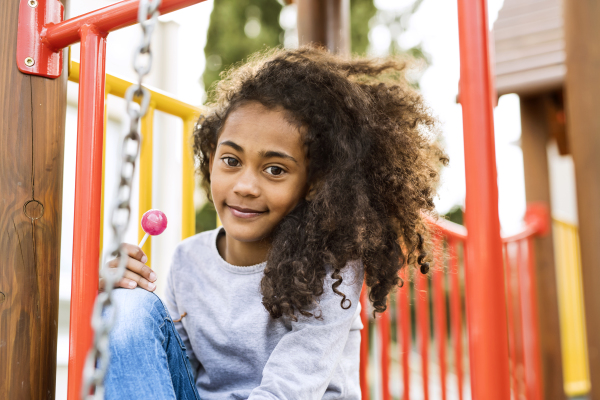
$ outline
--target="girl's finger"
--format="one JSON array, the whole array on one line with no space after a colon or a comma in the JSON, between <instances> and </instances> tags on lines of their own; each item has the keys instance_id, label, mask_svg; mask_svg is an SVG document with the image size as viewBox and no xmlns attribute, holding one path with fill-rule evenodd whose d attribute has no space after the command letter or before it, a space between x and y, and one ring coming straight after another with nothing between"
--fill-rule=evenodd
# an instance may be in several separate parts
<instances>
[{"instance_id":1,"label":"girl's finger","mask_svg":"<svg viewBox=\"0 0 600 400\"><path fill-rule=\"evenodd\" d=\"M153 291L156 289L156 285L143 277L130 271L127 271L125 276L124 278L131 280L129 281L134 281L137 285L138 286L149 291Z\"/></svg>"},{"instance_id":2,"label":"girl's finger","mask_svg":"<svg viewBox=\"0 0 600 400\"><path fill-rule=\"evenodd\" d=\"M119 287L127 289L132 289L136 287L137 286L137 282L131 279L126 278L122 278L117 284L116 286Z\"/></svg>"},{"instance_id":3,"label":"girl's finger","mask_svg":"<svg viewBox=\"0 0 600 400\"><path fill-rule=\"evenodd\" d=\"M122 244L128 256L142 262L143 263L147 262L147 257L143 251L136 245L131 244L127 243Z\"/></svg>"},{"instance_id":4,"label":"girl's finger","mask_svg":"<svg viewBox=\"0 0 600 400\"><path fill-rule=\"evenodd\" d=\"M141 262L133 258L129 258L126 266L127 270L129 270L143 277L147 280L151 282L156 281L157 277L155 273L147 266ZM118 265L116 262L114 266L109 264L110 267L114 268Z\"/></svg>"}]
</instances>

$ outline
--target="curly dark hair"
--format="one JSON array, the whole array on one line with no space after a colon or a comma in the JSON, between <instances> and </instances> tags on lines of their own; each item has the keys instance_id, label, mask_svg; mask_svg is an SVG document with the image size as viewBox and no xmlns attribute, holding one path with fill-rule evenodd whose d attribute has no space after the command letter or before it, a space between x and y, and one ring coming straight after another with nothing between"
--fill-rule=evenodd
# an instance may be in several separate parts
<instances>
[{"instance_id":1,"label":"curly dark hair","mask_svg":"<svg viewBox=\"0 0 600 400\"><path fill-rule=\"evenodd\" d=\"M421 97L405 79L406 63L398 59L344 59L315 48L304 47L294 50L277 49L253 55L248 62L230 69L212 91L215 102L209 105L209 112L200 118L194 132L194 150L199 162L204 187L210 199L210 181L209 160L216 147L219 134L229 114L242 105L255 101L270 109L283 108L290 121L301 127L309 161L308 181L315 189L311 200L303 200L278 224L271 236L272 243L261 283L264 306L273 318L284 316L297 320L297 314L320 317L308 311L323 293L327 264L332 268L333 291L341 297L341 308L350 308L350 301L338 289L342 281L341 273L351 260L361 260L364 268L366 284L370 289L369 297L376 313L385 311L387 294L402 282L398 271L405 265L419 265L422 273L427 273L429 236L424 214L434 214L433 200L441 166L449 161L439 146L435 120Z\"/></svg>"}]
</instances>

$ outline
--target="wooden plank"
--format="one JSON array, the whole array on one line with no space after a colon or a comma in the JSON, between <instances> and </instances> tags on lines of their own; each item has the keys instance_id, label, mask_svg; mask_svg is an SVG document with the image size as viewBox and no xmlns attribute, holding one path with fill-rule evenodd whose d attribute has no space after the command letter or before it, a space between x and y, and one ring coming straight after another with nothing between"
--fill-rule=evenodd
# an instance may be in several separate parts
<instances>
[{"instance_id":1,"label":"wooden plank","mask_svg":"<svg viewBox=\"0 0 600 400\"><path fill-rule=\"evenodd\" d=\"M350 6L349 0L297 0L298 6L298 18L297 20L299 41L300 45L312 43L324 46L330 51L338 54L349 55L350 51Z\"/></svg>"},{"instance_id":2,"label":"wooden plank","mask_svg":"<svg viewBox=\"0 0 600 400\"><path fill-rule=\"evenodd\" d=\"M562 41L554 40L550 40L543 42L533 44L519 38L511 41L506 41L502 43L505 47L500 51L496 49L495 62L498 64L505 62L528 58L533 58L551 53L562 52L564 62L564 44Z\"/></svg>"},{"instance_id":3,"label":"wooden plank","mask_svg":"<svg viewBox=\"0 0 600 400\"><path fill-rule=\"evenodd\" d=\"M600 1L565 1L565 33L567 57L566 97L568 138L575 169L582 271L591 384L590 400L600 400L600 292L598 288L600 284L600 198L600 127L600 99L598 95L600 91L600 52L596 38L600 37L600 25L597 20L600 13Z\"/></svg>"},{"instance_id":4,"label":"wooden plank","mask_svg":"<svg viewBox=\"0 0 600 400\"><path fill-rule=\"evenodd\" d=\"M561 18L557 17L551 19L545 20L535 24L521 24L500 29L494 30L494 34L495 40L504 40L520 36L522 36L549 31L556 29L563 29L563 22Z\"/></svg>"},{"instance_id":5,"label":"wooden plank","mask_svg":"<svg viewBox=\"0 0 600 400\"><path fill-rule=\"evenodd\" d=\"M54 397L55 386L61 218L62 210L62 185L65 113L66 109L66 68L60 78L55 80L25 75L18 71L15 60L19 1L1 1L0 6L0 117L0 243L0 254L4 255L0 274L0 290L6 297L0 304L0 398L15 400L45 399ZM24 213L24 205L28 202L27 211L30 218Z\"/></svg>"},{"instance_id":6,"label":"wooden plank","mask_svg":"<svg viewBox=\"0 0 600 400\"><path fill-rule=\"evenodd\" d=\"M543 382L543 399L548 400L565 400L563 384L561 344L560 339L560 324L558 310L558 299L554 258L554 251L552 231L548 235L534 239L536 268L535 269L537 281L537 296L539 307L538 319L540 334L540 345ZM528 203L537 202L545 202L550 208L551 202L550 185L546 147L549 137L549 128L547 122L546 108L543 97L521 97L521 124L522 128L521 143L524 165L526 197Z\"/></svg>"},{"instance_id":7,"label":"wooden plank","mask_svg":"<svg viewBox=\"0 0 600 400\"><path fill-rule=\"evenodd\" d=\"M516 60L501 62L496 64L496 75L502 76L501 75L534 69L543 68L552 65L564 65L566 55L564 51L557 51L538 55L530 57L523 57Z\"/></svg>"},{"instance_id":8,"label":"wooden plank","mask_svg":"<svg viewBox=\"0 0 600 400\"><path fill-rule=\"evenodd\" d=\"M523 95L537 94L562 88L566 72L566 68L564 64L558 64L541 68L523 71L517 73L498 76L496 78L496 89L499 96L504 94L513 93L517 93Z\"/></svg>"}]
</instances>

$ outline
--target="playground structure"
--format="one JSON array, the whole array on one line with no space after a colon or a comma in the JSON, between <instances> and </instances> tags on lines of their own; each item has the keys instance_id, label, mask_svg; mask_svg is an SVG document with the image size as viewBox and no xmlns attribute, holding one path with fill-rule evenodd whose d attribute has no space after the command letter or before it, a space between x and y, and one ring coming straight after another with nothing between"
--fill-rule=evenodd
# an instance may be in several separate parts
<instances>
[{"instance_id":1,"label":"playground structure","mask_svg":"<svg viewBox=\"0 0 600 400\"><path fill-rule=\"evenodd\" d=\"M445 275L449 280L451 338L454 348L454 371L457 378L458 399L464 398L464 380L462 319L462 283L466 286L465 302L468 331L469 376L472 397L478 399L508 399L512 396L534 400L551 397L544 392L537 320L533 238L548 231L548 216L542 207L532 208L528 215L526 228L521 234L501 240L498 220L492 116L493 80L490 70L485 2L480 0L458 0L461 48L461 102L463 106L467 184L467 230L447 224L439 225L435 243L435 263L432 277L433 317L440 373L441 398L447 399L446 379L447 373ZM74 242L69 399L78 398L83 361L93 335L88 322L97 288L98 275L97 264L101 248L102 178L104 107L107 93L122 96L130 83L105 74L103 54L107 32L134 23L137 15L137 1L128 0L68 21L33 19L45 39L37 43L38 49L50 46L49 63L38 62L44 54L22 57L22 51L11 53L9 69L15 70L15 55L22 69L57 79L30 77L29 82L32 99L43 91L49 99L43 122L33 121L22 129L30 134L32 158L38 142L58 141L53 154L17 165L35 167L49 158L59 166L62 160L60 133L64 128L64 85L66 76L80 83L76 216ZM1 339L8 338L5 383L0 383L0 394L12 398L34 398L53 390L53 339L57 333L51 322L56 316L57 287L43 288L38 284L38 303L24 301L26 290L9 292L9 304L20 302L21 313L39 316L34 329L20 322L3 323ZM23 264L38 265L40 255L47 271L35 276L42 282L51 281L57 267L56 230L60 231L60 189L59 178L38 185L44 173L43 168L32 171L30 192L17 194L26 199L17 207L22 215L13 212L14 232L32 228L28 238L2 240L6 255L20 247ZM321 42L333 51L346 52L347 47L341 39L349 28L341 9L344 1L331 1L339 7L327 7L317 1L299 1L299 26L300 43ZM396 310L403 371L403 398L411 398L409 375L410 317L408 311L410 285L397 292ZM423 398L431 398L429 374L430 329L428 297L415 295L418 345L422 362ZM188 138L199 110L154 89L152 110L169 112L184 119L184 139ZM376 320L381 349L378 361L383 399L389 399L389 373L390 310ZM81 66L71 63L60 64L55 50L82 40ZM182 238L193 234L192 183L185 185ZM22 1L19 6L27 12L38 12L46 5L54 11L44 15L57 18L57 0ZM363 398L368 398L370 384L367 366L368 340L363 340L361 375ZM163 0L162 13L197 3L201 0ZM193 162L188 148L183 171L185 182L193 182ZM151 111L142 123L145 149L153 129ZM327 16L320 19L340 28L333 31L314 27L317 12ZM448 251L449 274L443 275L434 268L444 264L443 249ZM417 277L413 293L427 290L428 278ZM139 164L151 165L151 153L143 148ZM30 362L26 367L14 362L22 356ZM17 103L7 108L26 116ZM10 142L11 149L28 148L17 142ZM27 389L17 383L25 380L31 384ZM459 271L463 269L466 282L461 283ZM45 347L32 339L37 333ZM19 288L28 286L16 276ZM149 200L148 193L140 196L140 202ZM27 76L16 72L21 84ZM46 23L53 23L51 29L41 30ZM365 329L362 337L367 339L369 330ZM28 247L35 257L29 260ZM151 170L140 165L141 172ZM54 128L47 132L45 126Z\"/></svg>"}]
</instances>

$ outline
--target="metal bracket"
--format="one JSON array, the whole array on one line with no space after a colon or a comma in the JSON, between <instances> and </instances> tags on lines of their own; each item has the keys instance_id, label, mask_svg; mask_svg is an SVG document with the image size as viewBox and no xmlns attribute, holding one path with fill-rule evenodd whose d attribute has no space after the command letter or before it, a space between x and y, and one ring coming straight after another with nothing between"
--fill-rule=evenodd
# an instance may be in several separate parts
<instances>
[{"instance_id":1,"label":"metal bracket","mask_svg":"<svg viewBox=\"0 0 600 400\"><path fill-rule=\"evenodd\" d=\"M60 76L62 70L63 56L61 49L52 49L43 42L42 35L47 26L58 23L63 21L64 11L64 7L59 0L21 0L19 7L19 14L16 58L18 69L25 74L36 75L51 78L56 78Z\"/></svg>"}]
</instances>

